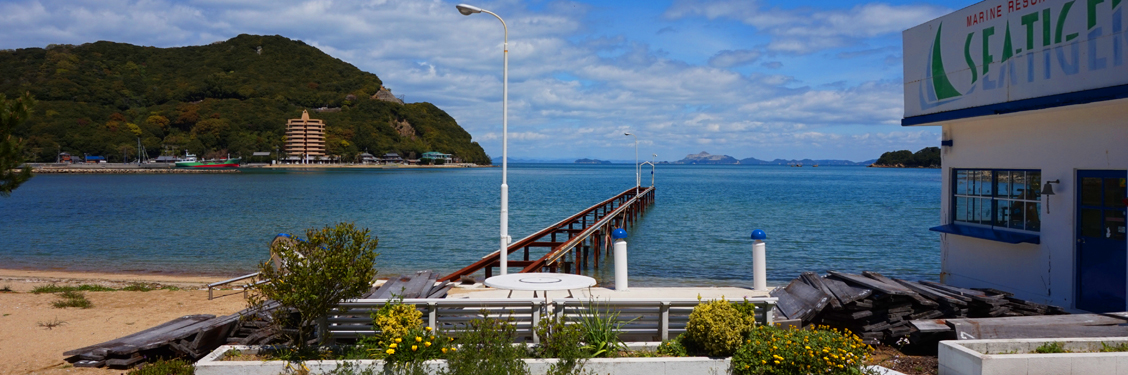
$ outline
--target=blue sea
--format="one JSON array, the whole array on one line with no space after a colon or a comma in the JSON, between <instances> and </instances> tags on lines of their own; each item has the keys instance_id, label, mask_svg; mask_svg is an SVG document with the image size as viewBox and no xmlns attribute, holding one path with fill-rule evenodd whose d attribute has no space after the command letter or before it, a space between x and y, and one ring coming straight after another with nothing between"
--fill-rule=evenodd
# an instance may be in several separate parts
<instances>
[{"instance_id":1,"label":"blue sea","mask_svg":"<svg viewBox=\"0 0 1128 375\"><path fill-rule=\"evenodd\" d=\"M427 269L446 274L469 264L496 249L499 229L499 196L501 168L459 169L349 169L309 171L246 169L240 174L144 175L38 175L0 202L0 268L55 269L79 271L229 275L253 272L269 255L269 243L277 233L293 233L349 221L379 237L378 275L387 276ZM630 273L632 286L751 286L751 230L766 231L768 283L783 284L804 271L877 271L889 276L930 280L939 280L939 239L929 228L939 223L940 171L933 169L888 169L828 166L823 167L659 165L655 172L656 202L628 232ZM510 164L510 235L517 240L633 186L636 177L631 165ZM591 277L611 281L613 264L609 258ZM650 185L650 169L643 171L643 186Z\"/></svg>"}]
</instances>

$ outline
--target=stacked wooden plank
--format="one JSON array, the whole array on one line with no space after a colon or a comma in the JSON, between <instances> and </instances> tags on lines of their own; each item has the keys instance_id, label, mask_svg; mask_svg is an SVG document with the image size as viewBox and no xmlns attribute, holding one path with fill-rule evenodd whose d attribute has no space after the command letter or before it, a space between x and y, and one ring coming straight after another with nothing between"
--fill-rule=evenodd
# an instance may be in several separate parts
<instances>
[{"instance_id":1,"label":"stacked wooden plank","mask_svg":"<svg viewBox=\"0 0 1128 375\"><path fill-rule=\"evenodd\" d=\"M868 343L891 342L919 331L910 321L924 322L938 318L989 317L1001 316L1059 314L1065 312L1059 308L1021 300L1001 291L964 289L926 281L914 282L886 277L880 273L865 271L861 275L831 271L824 278L813 272L806 272L783 288L777 289L770 294L779 299L775 312L777 319L799 319L803 325L814 324L850 330Z\"/></svg>"},{"instance_id":2,"label":"stacked wooden plank","mask_svg":"<svg viewBox=\"0 0 1128 375\"><path fill-rule=\"evenodd\" d=\"M404 276L392 278L379 287L374 288L361 299L387 299L397 297L401 297L406 299L413 298L444 298L453 285L448 281L437 283L438 275L429 270L418 271L412 276Z\"/></svg>"},{"instance_id":3,"label":"stacked wooden plank","mask_svg":"<svg viewBox=\"0 0 1128 375\"><path fill-rule=\"evenodd\" d=\"M172 356L197 359L224 343L230 330L238 319L237 316L216 317L212 315L191 315L181 317L165 323L133 334L109 341L65 352L68 361L78 367L101 367L128 368L148 358Z\"/></svg>"}]
</instances>

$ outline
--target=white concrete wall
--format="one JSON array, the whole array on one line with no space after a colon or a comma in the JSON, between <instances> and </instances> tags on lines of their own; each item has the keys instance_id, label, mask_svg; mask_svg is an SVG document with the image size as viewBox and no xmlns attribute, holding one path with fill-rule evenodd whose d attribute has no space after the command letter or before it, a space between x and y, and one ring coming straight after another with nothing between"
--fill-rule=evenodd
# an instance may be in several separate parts
<instances>
[{"instance_id":1,"label":"white concrete wall","mask_svg":"<svg viewBox=\"0 0 1128 375\"><path fill-rule=\"evenodd\" d=\"M1056 194L1047 198L1050 213L1046 214L1047 196L1042 198L1041 245L1019 244L1015 245L951 234L941 234L942 280L951 285L966 287L992 287L1016 293L1017 297L1067 307L1074 307L1074 225L1076 193L1075 171L1089 169L1128 169L1128 98L1097 103L941 122L944 140L953 139L953 147L942 147L943 173L941 223L951 223L951 188L954 168L1039 169L1042 173L1042 181L1060 179L1061 183L1054 186Z\"/></svg>"}]
</instances>

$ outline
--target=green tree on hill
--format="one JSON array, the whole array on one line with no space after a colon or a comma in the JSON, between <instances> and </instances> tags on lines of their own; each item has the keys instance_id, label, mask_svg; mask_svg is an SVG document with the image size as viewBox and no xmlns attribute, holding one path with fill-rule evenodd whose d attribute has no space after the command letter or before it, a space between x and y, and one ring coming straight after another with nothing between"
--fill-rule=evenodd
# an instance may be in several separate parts
<instances>
[{"instance_id":1,"label":"green tree on hill","mask_svg":"<svg viewBox=\"0 0 1128 375\"><path fill-rule=\"evenodd\" d=\"M304 43L279 36L240 35L229 40L208 45L173 48L144 47L104 41L80 45L52 45L47 47L0 51L0 92L11 96L29 92L39 100L34 118L11 130L17 136L27 139L35 158L53 160L58 149L76 154L102 155L115 162L121 157L121 144L136 145L138 137L152 158L168 147L201 155L230 152L234 156L247 156L256 151L272 151L281 147L287 119L298 118L303 110L310 109L311 117L326 121L330 150L346 159L366 149L375 154L394 152L404 155L435 151L452 154L468 162L490 164L485 152L451 116L430 103L402 104L371 99L382 86L381 79ZM407 122L414 132L399 132L393 124ZM315 110L327 106L331 111Z\"/></svg>"},{"instance_id":2,"label":"green tree on hill","mask_svg":"<svg viewBox=\"0 0 1128 375\"><path fill-rule=\"evenodd\" d=\"M35 101L28 92L21 96L10 100L0 93L0 196L8 197L10 193L32 177L31 168L25 165L21 168L25 161L23 140L12 135L14 129L27 120L32 112Z\"/></svg>"},{"instance_id":3,"label":"green tree on hill","mask_svg":"<svg viewBox=\"0 0 1128 375\"><path fill-rule=\"evenodd\" d=\"M916 167L925 168L938 168L941 164L941 155L939 147L926 147L915 153L905 150L887 152L882 154L875 164L878 166L912 168Z\"/></svg>"}]
</instances>

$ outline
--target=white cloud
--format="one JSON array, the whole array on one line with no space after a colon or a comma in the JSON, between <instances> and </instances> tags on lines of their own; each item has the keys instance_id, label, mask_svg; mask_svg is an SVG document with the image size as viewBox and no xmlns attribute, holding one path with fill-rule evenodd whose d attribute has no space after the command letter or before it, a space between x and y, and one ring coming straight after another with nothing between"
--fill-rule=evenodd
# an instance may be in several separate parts
<instances>
[{"instance_id":1,"label":"white cloud","mask_svg":"<svg viewBox=\"0 0 1128 375\"><path fill-rule=\"evenodd\" d=\"M625 130L639 133L640 145L673 161L708 144L709 153L765 157L813 157L870 158L898 143L934 142L935 130L903 130L896 125L902 112L901 86L878 77L857 79L861 83L811 87L808 80L784 69L782 61L759 62L781 51L808 52L839 43L892 33L938 9L934 7L867 4L841 11L780 10L752 2L678 2L665 13L668 18L732 18L754 26L773 37L765 47L714 51L707 65L676 59L642 41L594 29L590 14L598 8L571 2L551 2L536 11L523 2L500 0L487 6L499 11L509 25L509 144L511 157L533 158L551 155L613 159L633 155L633 144L621 136ZM105 0L101 1L15 0L0 3L0 48L20 48L62 43L77 44L102 40L163 47L206 44L243 33L284 36L303 41L373 74L409 102L429 101L448 112L492 155L500 155L502 28L496 18L483 14L461 16L452 3L436 0L324 1L221 1ZM679 34L685 26L657 25L657 34Z\"/></svg>"},{"instance_id":2,"label":"white cloud","mask_svg":"<svg viewBox=\"0 0 1128 375\"><path fill-rule=\"evenodd\" d=\"M896 6L882 3L859 4L848 9L836 10L823 10L806 7L787 9L766 6L762 1L732 0L713 1L709 0L678 0L665 12L665 18L674 19L701 16L711 20L723 18L736 20L757 28L760 32L773 36L772 42L766 47L770 50L789 53L806 54L826 49L844 47L858 44L861 39L897 33L947 13L949 9L932 5L920 4Z\"/></svg>"}]
</instances>

